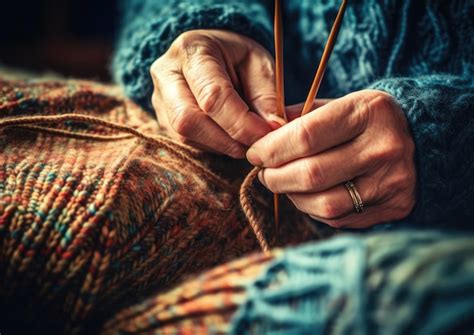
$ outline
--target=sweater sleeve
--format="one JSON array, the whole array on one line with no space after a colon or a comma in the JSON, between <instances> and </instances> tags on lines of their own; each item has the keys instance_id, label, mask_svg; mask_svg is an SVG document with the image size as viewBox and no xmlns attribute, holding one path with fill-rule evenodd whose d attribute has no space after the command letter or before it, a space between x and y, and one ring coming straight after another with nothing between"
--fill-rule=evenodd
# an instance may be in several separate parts
<instances>
[{"instance_id":1,"label":"sweater sleeve","mask_svg":"<svg viewBox=\"0 0 474 335\"><path fill-rule=\"evenodd\" d=\"M462 75L448 75L440 74L417 77L403 78L390 78L381 80L373 84L371 88L384 91L392 95L398 101L405 113L410 124L416 147L416 162L418 178L417 193L417 204L410 217L417 223L425 223L431 225L438 223L459 225L462 221L467 222L466 218L474 217L473 195L474 191L474 151L473 143L474 133L473 109L474 105L474 81L470 71L465 71Z\"/></svg>"},{"instance_id":2,"label":"sweater sleeve","mask_svg":"<svg viewBox=\"0 0 474 335\"><path fill-rule=\"evenodd\" d=\"M166 51L175 39L183 32L195 29L222 29L236 32L251 37L268 49L271 49L272 33L272 27L270 18L268 14L269 6L265 1L235 0L205 0L201 1L183 0L123 0L122 5L122 17L121 30L112 65L112 70L115 81L121 85L127 95L147 110L152 111L151 101L150 103L153 87L149 71L151 64Z\"/></svg>"}]
</instances>

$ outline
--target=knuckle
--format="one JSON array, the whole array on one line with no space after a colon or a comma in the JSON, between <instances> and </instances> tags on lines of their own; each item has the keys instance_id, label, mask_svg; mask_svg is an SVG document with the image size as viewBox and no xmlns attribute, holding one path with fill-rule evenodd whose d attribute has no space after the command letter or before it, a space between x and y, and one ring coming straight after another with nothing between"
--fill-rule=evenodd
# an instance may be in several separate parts
<instances>
[{"instance_id":1,"label":"knuckle","mask_svg":"<svg viewBox=\"0 0 474 335\"><path fill-rule=\"evenodd\" d=\"M387 149L387 158L390 159L398 159L404 157L406 151L404 143L400 140L396 140L398 141L393 141Z\"/></svg>"},{"instance_id":2,"label":"knuckle","mask_svg":"<svg viewBox=\"0 0 474 335\"><path fill-rule=\"evenodd\" d=\"M182 33L174 40L173 45L176 48L181 50L185 50L194 44L195 40L196 40L195 36L192 36L196 33L188 31Z\"/></svg>"},{"instance_id":3,"label":"knuckle","mask_svg":"<svg viewBox=\"0 0 474 335\"><path fill-rule=\"evenodd\" d=\"M182 70L179 70L175 61L171 60L165 56L155 60L149 69L150 78L153 85L154 93L158 93L160 95L165 92L165 90L174 80L176 76L172 76L179 73Z\"/></svg>"},{"instance_id":4,"label":"knuckle","mask_svg":"<svg viewBox=\"0 0 474 335\"><path fill-rule=\"evenodd\" d=\"M370 96L370 107L373 109L379 110L383 110L390 109L392 105L392 99L390 95L386 93L379 91L374 91Z\"/></svg>"},{"instance_id":5,"label":"knuckle","mask_svg":"<svg viewBox=\"0 0 474 335\"><path fill-rule=\"evenodd\" d=\"M180 135L187 137L193 128L193 120L192 113L188 111L185 105L181 105L173 108L173 117L170 121L170 124L174 131Z\"/></svg>"},{"instance_id":6,"label":"knuckle","mask_svg":"<svg viewBox=\"0 0 474 335\"><path fill-rule=\"evenodd\" d=\"M336 221L335 219L339 217L341 213L340 212L339 206L338 206L333 202L332 202L327 199L322 199L320 203L320 205L319 212L320 210L319 216L326 220L331 220Z\"/></svg>"},{"instance_id":7,"label":"knuckle","mask_svg":"<svg viewBox=\"0 0 474 335\"><path fill-rule=\"evenodd\" d=\"M353 110L356 112L351 116L354 116L362 120L368 119L368 115L369 115L372 108L371 102L374 94L365 92L364 94L360 94L360 92L358 93L353 93L354 95L353 106Z\"/></svg>"},{"instance_id":8,"label":"knuckle","mask_svg":"<svg viewBox=\"0 0 474 335\"><path fill-rule=\"evenodd\" d=\"M240 141L245 141L245 139L248 129L244 128L246 113L240 113L240 114L233 123L232 123L225 129L228 135L235 140Z\"/></svg>"},{"instance_id":9,"label":"knuckle","mask_svg":"<svg viewBox=\"0 0 474 335\"><path fill-rule=\"evenodd\" d=\"M392 97L388 94L384 92L380 91L372 90L365 90L361 92L354 93L358 99L354 99L354 104L353 108L355 112L351 116L349 119L354 126L361 132L365 127L366 129L368 121L375 115L391 109L394 104Z\"/></svg>"},{"instance_id":10,"label":"knuckle","mask_svg":"<svg viewBox=\"0 0 474 335\"><path fill-rule=\"evenodd\" d=\"M222 106L229 97L231 93L230 89L222 86L216 83L209 83L202 87L199 93L199 98L201 109L207 114L212 117L214 115L220 110Z\"/></svg>"},{"instance_id":11,"label":"knuckle","mask_svg":"<svg viewBox=\"0 0 474 335\"><path fill-rule=\"evenodd\" d=\"M353 99L349 100L351 105L347 107L352 111L349 115L343 122L346 122L342 126L352 129L354 133L361 134L367 127L370 117L369 113L370 109L368 102L368 98L364 95L356 95Z\"/></svg>"},{"instance_id":12,"label":"knuckle","mask_svg":"<svg viewBox=\"0 0 474 335\"><path fill-rule=\"evenodd\" d=\"M379 161L384 162L396 160L403 157L405 154L406 150L404 142L401 138L392 132L388 132L382 136L378 142L373 148L370 152L367 157L369 161Z\"/></svg>"},{"instance_id":13,"label":"knuckle","mask_svg":"<svg viewBox=\"0 0 474 335\"><path fill-rule=\"evenodd\" d=\"M382 159L391 160L397 159L401 157L403 157L405 150L404 145L402 141L399 137L392 133L389 133L384 137L383 142L381 156Z\"/></svg>"},{"instance_id":14,"label":"knuckle","mask_svg":"<svg viewBox=\"0 0 474 335\"><path fill-rule=\"evenodd\" d=\"M227 134L233 139L239 141L243 140L245 131L243 127L239 127L234 125L226 129Z\"/></svg>"},{"instance_id":15,"label":"knuckle","mask_svg":"<svg viewBox=\"0 0 474 335\"><path fill-rule=\"evenodd\" d=\"M178 36L173 43L172 48L174 52L178 54L183 54L187 58L191 58L197 54L204 54L208 53L209 49L213 42L211 38L200 33L193 31L187 31Z\"/></svg>"},{"instance_id":16,"label":"knuckle","mask_svg":"<svg viewBox=\"0 0 474 335\"><path fill-rule=\"evenodd\" d=\"M302 119L298 119L297 124L296 138L295 140L305 153L310 152L313 146L313 133L308 125Z\"/></svg>"},{"instance_id":17,"label":"knuckle","mask_svg":"<svg viewBox=\"0 0 474 335\"><path fill-rule=\"evenodd\" d=\"M302 171L301 175L302 179L302 186L304 190L309 191L314 189L324 184L325 177L323 175L319 167L318 163L314 162L309 162L308 160L304 160L304 164L302 166Z\"/></svg>"},{"instance_id":18,"label":"knuckle","mask_svg":"<svg viewBox=\"0 0 474 335\"><path fill-rule=\"evenodd\" d=\"M157 74L161 72L162 67L161 62L162 64L162 58L160 57L154 61L150 67L150 74L152 77L156 77Z\"/></svg>"},{"instance_id":19,"label":"knuckle","mask_svg":"<svg viewBox=\"0 0 474 335\"><path fill-rule=\"evenodd\" d=\"M160 87L162 81L162 77L165 72L166 72L166 68L170 67L165 65L164 66L162 58L160 58L155 61L154 61L149 70L150 75L156 90L156 88Z\"/></svg>"}]
</instances>

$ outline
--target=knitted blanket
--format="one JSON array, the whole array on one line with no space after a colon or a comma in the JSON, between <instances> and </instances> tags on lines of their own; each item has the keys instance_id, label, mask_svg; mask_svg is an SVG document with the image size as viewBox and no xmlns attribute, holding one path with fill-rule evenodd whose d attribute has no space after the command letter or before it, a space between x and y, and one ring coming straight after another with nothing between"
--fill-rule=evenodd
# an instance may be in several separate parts
<instances>
[{"instance_id":1,"label":"knitted blanket","mask_svg":"<svg viewBox=\"0 0 474 335\"><path fill-rule=\"evenodd\" d=\"M54 332L78 332L93 328L119 308L178 283L183 276L199 272L259 248L254 235L241 210L238 195L239 187L247 167L235 168L241 164L206 154L175 142L160 134L156 121L130 101L122 97L116 88L82 81L5 81L0 81L0 305L2 320L10 321L0 330L17 332L48 328ZM315 232L297 218L295 211L290 208L283 213L284 221L293 223L282 227L283 244L299 242L315 238ZM271 213L271 195L260 195L253 200L262 217ZM271 233L271 220L268 220L265 230Z\"/></svg>"}]
</instances>

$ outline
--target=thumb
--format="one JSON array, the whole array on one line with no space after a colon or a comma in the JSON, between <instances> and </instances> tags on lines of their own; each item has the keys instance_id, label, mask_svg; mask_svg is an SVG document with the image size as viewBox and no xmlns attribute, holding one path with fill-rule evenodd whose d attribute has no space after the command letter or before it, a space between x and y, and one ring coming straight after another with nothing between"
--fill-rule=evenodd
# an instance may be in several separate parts
<instances>
[{"instance_id":1,"label":"thumb","mask_svg":"<svg viewBox=\"0 0 474 335\"><path fill-rule=\"evenodd\" d=\"M274 62L269 53L262 49L252 50L244 62L239 67L239 73L242 87L246 100L249 105L250 109L258 114L270 124L273 128L277 128L286 123L285 120L277 115L277 103L275 81L275 67Z\"/></svg>"}]
</instances>

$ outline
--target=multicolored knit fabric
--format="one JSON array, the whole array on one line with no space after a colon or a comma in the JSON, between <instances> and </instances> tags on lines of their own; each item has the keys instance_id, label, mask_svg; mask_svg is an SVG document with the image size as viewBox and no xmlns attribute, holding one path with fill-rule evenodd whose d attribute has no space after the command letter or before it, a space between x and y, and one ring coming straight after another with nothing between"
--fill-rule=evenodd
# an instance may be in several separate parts
<instances>
[{"instance_id":1,"label":"multicolored knit fabric","mask_svg":"<svg viewBox=\"0 0 474 335\"><path fill-rule=\"evenodd\" d=\"M300 334L468 334L474 325L474 236L424 231L406 231L394 233L374 234L370 236L344 236L326 241L314 242L300 247L274 251L271 256L256 255L221 266L164 294L157 295L123 311L106 323L103 334Z\"/></svg>"},{"instance_id":2,"label":"multicolored knit fabric","mask_svg":"<svg viewBox=\"0 0 474 335\"><path fill-rule=\"evenodd\" d=\"M245 301L247 294L246 287L262 274L264 270L279 251L273 251L271 255L255 254L221 266L209 271L195 279L191 280L164 294L159 294L142 303L124 310L118 314L104 326L103 334L132 333L141 333L145 332L167 334L221 334L230 332L231 320L237 309Z\"/></svg>"},{"instance_id":3,"label":"multicolored knit fabric","mask_svg":"<svg viewBox=\"0 0 474 335\"><path fill-rule=\"evenodd\" d=\"M120 96L117 88L80 81L0 81L0 307L3 320L9 321L13 331L28 330L38 327L56 332L77 332L93 327L119 308L177 283L185 275L199 272L258 248L255 238L240 209L238 192L244 169L235 169L236 163L210 156L161 136L155 121L134 104ZM289 220L296 212L286 211L287 221L293 223L282 228L283 243L297 242L314 238L315 234L298 220ZM267 211L264 197L255 200L262 204L262 213ZM2 331L8 332L8 325L2 324ZM270 214L271 195L267 207Z\"/></svg>"}]
</instances>

